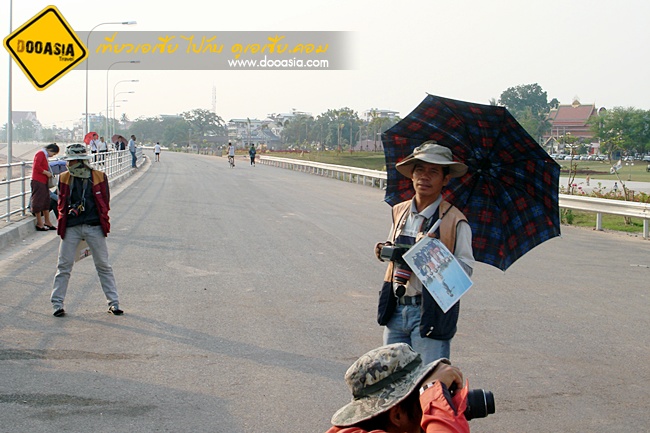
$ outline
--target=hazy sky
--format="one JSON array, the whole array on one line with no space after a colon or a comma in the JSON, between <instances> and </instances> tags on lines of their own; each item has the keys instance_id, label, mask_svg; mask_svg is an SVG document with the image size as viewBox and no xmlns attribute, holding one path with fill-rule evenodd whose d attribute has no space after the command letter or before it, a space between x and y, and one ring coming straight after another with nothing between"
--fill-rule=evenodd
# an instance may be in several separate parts
<instances>
[{"instance_id":1,"label":"hazy sky","mask_svg":"<svg viewBox=\"0 0 650 433\"><path fill-rule=\"evenodd\" d=\"M329 109L347 106L360 113L370 108L395 110L405 117L428 93L486 104L511 86L538 83L553 98L567 104L577 97L584 103L611 108L617 106L650 109L650 55L650 2L646 0L544 0L443 0L413 1L361 0L339 1L241 0L229 2L186 0L170 3L146 0L111 0L107 2L13 0L13 30L50 4L55 5L75 31L87 31L101 22L137 20L137 24L127 30L152 31L351 31L357 34L352 53L358 69L346 71L135 71L111 70L109 76L110 101L114 84L119 80L138 79L139 83L120 84L118 91L136 91L117 97L129 99L117 111L133 119L161 114L176 114L196 108L212 109L212 90L215 86L217 114L225 118L265 118L268 113L288 112L293 108L317 115ZM44 91L38 92L15 64L13 68L13 110L35 111L43 125L69 126L85 112L85 70L82 64ZM89 112L99 112L106 107L106 72L90 70ZM8 54L5 48L0 68L0 124L7 123ZM0 1L0 34L9 35L9 0ZM100 26L96 31L126 30L124 26Z\"/></svg>"}]
</instances>

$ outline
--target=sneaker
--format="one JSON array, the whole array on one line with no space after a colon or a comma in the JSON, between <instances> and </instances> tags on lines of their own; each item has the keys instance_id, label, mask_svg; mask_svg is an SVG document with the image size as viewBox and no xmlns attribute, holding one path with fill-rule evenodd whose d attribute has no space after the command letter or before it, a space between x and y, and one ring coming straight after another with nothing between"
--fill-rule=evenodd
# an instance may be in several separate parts
<instances>
[{"instance_id":1,"label":"sneaker","mask_svg":"<svg viewBox=\"0 0 650 433\"><path fill-rule=\"evenodd\" d=\"M114 306L109 307L108 312L109 314L118 315L122 315L124 312L118 306L112 305Z\"/></svg>"},{"instance_id":2,"label":"sneaker","mask_svg":"<svg viewBox=\"0 0 650 433\"><path fill-rule=\"evenodd\" d=\"M55 310L53 314L53 316L57 317L61 317L65 316L65 310L62 308L58 308L60 309Z\"/></svg>"}]
</instances>

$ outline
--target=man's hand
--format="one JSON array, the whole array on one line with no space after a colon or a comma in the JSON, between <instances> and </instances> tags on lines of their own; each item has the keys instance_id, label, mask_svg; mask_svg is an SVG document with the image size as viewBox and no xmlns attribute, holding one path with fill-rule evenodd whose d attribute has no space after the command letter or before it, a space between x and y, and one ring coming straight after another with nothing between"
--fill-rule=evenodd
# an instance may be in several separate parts
<instances>
[{"instance_id":1,"label":"man's hand","mask_svg":"<svg viewBox=\"0 0 650 433\"><path fill-rule=\"evenodd\" d=\"M375 247L375 254L378 260L379 260L383 262L385 261L381 258L381 253L383 246L388 245L392 245L392 243L388 241L387 242L381 243L381 242L376 244Z\"/></svg>"},{"instance_id":2,"label":"man's hand","mask_svg":"<svg viewBox=\"0 0 650 433\"><path fill-rule=\"evenodd\" d=\"M449 389L453 383L456 383L458 389L462 389L464 385L463 384L463 377L462 373L458 367L452 366L448 364L440 362L433 372L428 375L424 380L423 383L428 383L436 381L439 381L445 385Z\"/></svg>"}]
</instances>

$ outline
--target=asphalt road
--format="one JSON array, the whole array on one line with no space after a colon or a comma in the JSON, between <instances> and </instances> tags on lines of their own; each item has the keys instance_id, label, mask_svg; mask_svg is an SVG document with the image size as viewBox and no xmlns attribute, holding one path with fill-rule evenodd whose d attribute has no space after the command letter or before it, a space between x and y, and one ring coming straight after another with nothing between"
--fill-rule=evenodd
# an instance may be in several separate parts
<instances>
[{"instance_id":1,"label":"asphalt road","mask_svg":"<svg viewBox=\"0 0 650 433\"><path fill-rule=\"evenodd\" d=\"M141 432L325 432L333 412L351 398L342 377L350 364L361 354L381 344L381 328L375 323L376 299L385 267L372 254L373 243L386 237L390 224L389 208L378 189L266 166L251 167L241 158L232 170L224 157L163 153L161 163L153 163L127 183L114 188L108 243L125 315L119 318L108 314L91 258L75 265L66 302L67 317L53 318L49 301L58 245L53 233L38 233L0 255L0 431ZM563 227L563 236L544 243L516 262L506 273L479 263L474 273L474 286L463 298L458 333L452 344L452 361L463 369L472 386L494 391L497 413L471 422L472 432L649 432L650 370L650 243L638 237Z\"/></svg>"}]
</instances>

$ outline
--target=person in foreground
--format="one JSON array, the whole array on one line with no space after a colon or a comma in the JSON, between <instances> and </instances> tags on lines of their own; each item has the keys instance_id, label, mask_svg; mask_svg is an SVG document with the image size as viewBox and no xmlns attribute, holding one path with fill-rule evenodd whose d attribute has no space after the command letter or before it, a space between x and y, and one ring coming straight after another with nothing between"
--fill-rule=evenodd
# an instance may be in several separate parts
<instances>
[{"instance_id":1,"label":"person in foreground","mask_svg":"<svg viewBox=\"0 0 650 433\"><path fill-rule=\"evenodd\" d=\"M469 170L465 164L454 161L451 150L432 141L426 141L395 166L397 170L412 181L415 192L414 198L395 205L392 209L393 224L386 242L375 244L375 254L380 261L389 260L378 304L378 323L385 326L383 344L402 342L409 344L422 356L425 364L441 358L450 358L451 340L456 332L460 306L458 301L445 313L407 265L398 261L402 258L388 258L381 252L385 246L399 246L409 248L434 228L430 235L438 238L457 259L466 273L471 277L474 260L472 249L472 235L470 226L462 212L443 199L441 193L451 178L461 177ZM438 220L440 225L435 229Z\"/></svg>"},{"instance_id":2,"label":"person in foreground","mask_svg":"<svg viewBox=\"0 0 650 433\"><path fill-rule=\"evenodd\" d=\"M61 238L59 249L57 271L54 279L51 300L55 317L65 316L64 303L72 268L75 262L76 249L82 240L86 241L90 249L103 291L107 300L109 313L122 316L123 312L119 307L118 293L112 267L108 260L108 250L105 237L111 232L108 213L110 209L109 204L110 198L108 178L104 172L91 169L89 161L92 157L81 144L72 144L67 147L64 158L67 162L68 171L60 175L58 205L58 227L57 232Z\"/></svg>"},{"instance_id":3,"label":"person in foreground","mask_svg":"<svg viewBox=\"0 0 650 433\"><path fill-rule=\"evenodd\" d=\"M337 411L331 419L332 426L326 433L399 433L470 432L469 425L464 415L468 387L463 385L463 376L459 369L450 365L448 359L440 359L427 365L423 363L420 356L406 343L396 343L372 350L359 358L346 372L345 379L352 392L353 398L351 402ZM458 388L452 398L449 389L453 384Z\"/></svg>"}]
</instances>

